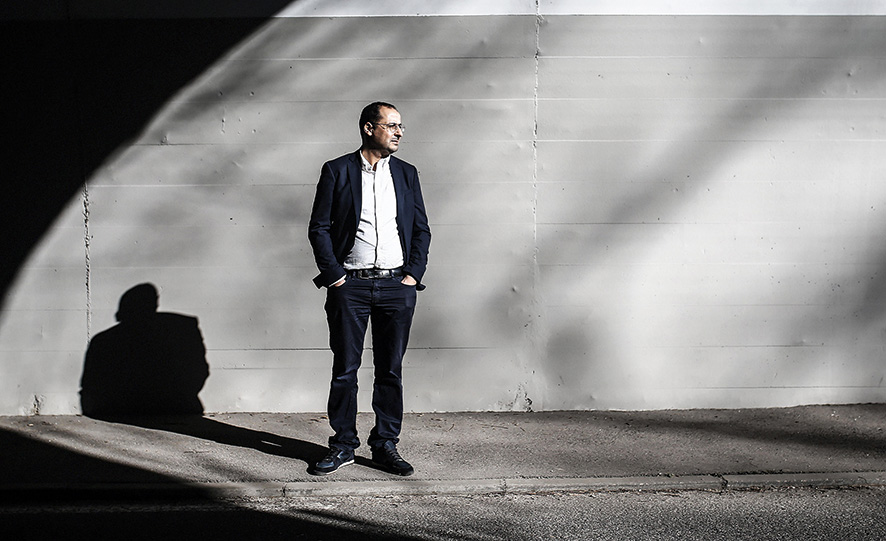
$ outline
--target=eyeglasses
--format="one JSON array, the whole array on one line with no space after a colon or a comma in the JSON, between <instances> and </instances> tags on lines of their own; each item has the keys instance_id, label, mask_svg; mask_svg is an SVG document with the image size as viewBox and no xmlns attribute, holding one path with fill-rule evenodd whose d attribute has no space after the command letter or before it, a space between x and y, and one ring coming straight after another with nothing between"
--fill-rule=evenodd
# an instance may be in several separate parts
<instances>
[{"instance_id":1,"label":"eyeglasses","mask_svg":"<svg viewBox=\"0 0 886 541\"><path fill-rule=\"evenodd\" d=\"M384 124L380 123L373 123L374 125L385 128L389 133L395 133L398 128L401 133L405 133L405 126L401 124L391 123Z\"/></svg>"}]
</instances>

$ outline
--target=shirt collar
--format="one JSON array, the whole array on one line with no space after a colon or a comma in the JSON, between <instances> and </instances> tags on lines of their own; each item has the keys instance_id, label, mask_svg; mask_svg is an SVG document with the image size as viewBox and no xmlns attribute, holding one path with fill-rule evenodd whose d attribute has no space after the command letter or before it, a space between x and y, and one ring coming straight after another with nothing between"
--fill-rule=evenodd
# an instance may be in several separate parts
<instances>
[{"instance_id":1,"label":"shirt collar","mask_svg":"<svg viewBox=\"0 0 886 541\"><path fill-rule=\"evenodd\" d=\"M366 160L361 151L358 150L358 154L360 158L361 162L361 168L363 172L371 173L375 173L375 171L367 160ZM387 168L390 159L390 155L386 157L381 159L376 165L376 170Z\"/></svg>"}]
</instances>

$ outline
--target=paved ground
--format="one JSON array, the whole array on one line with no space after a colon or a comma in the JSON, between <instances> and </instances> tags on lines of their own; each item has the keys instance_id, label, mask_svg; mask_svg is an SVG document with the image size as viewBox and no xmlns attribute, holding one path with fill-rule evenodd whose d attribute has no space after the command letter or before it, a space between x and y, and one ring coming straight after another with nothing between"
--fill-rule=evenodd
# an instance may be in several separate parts
<instances>
[{"instance_id":1,"label":"paved ground","mask_svg":"<svg viewBox=\"0 0 886 541\"><path fill-rule=\"evenodd\" d=\"M373 468L365 448L358 450L358 462L324 478L308 475L307 465L323 455L329 431L325 418L318 414L216 414L198 418L104 421L75 416L0 417L0 495L6 500L110 494L160 494L192 491L203 496L347 496L352 495L530 493L565 491L710 488L719 489L783 486L877 486L886 484L886 405L846 405L770 409L631 412L448 413L407 414L399 451L417 468L414 476L400 479ZM373 418L363 413L358 421L363 435L368 433Z\"/></svg>"}]
</instances>

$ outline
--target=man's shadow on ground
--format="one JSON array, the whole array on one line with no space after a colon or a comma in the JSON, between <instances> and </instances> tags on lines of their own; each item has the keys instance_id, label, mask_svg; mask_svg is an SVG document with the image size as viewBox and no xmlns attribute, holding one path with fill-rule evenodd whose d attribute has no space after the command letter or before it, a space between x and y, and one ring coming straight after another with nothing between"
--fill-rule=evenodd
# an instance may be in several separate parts
<instances>
[{"instance_id":1,"label":"man's shadow on ground","mask_svg":"<svg viewBox=\"0 0 886 541\"><path fill-rule=\"evenodd\" d=\"M223 444L250 448L272 455L302 460L310 466L323 457L329 449L318 444L228 424L204 417L203 405L198 396L209 374L205 345L196 317L172 313L158 312L158 292L152 284L140 284L130 289L121 297L115 326L95 335L91 340L86 353L80 391L82 413L90 418L182 434ZM358 463L372 467L370 461L358 459Z\"/></svg>"}]
</instances>

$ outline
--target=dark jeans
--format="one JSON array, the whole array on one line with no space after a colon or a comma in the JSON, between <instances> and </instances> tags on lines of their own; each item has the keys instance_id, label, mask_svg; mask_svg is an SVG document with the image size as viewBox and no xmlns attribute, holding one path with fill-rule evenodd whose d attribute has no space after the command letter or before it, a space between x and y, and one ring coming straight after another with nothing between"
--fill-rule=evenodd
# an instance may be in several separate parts
<instances>
[{"instance_id":1,"label":"dark jeans","mask_svg":"<svg viewBox=\"0 0 886 541\"><path fill-rule=\"evenodd\" d=\"M357 434L356 420L357 408L357 372L360 367L367 324L371 320L374 375L372 406L376 416L376 422L367 442L373 448L379 447L386 441L398 442L403 416L402 361L406 349L416 302L416 288L400 283L401 277L365 280L349 276L343 286L328 288L325 308L330 332L330 344L333 354L333 366L328 408L329 422L335 434L329 440L329 446L347 450L356 449L360 444Z\"/></svg>"}]
</instances>

